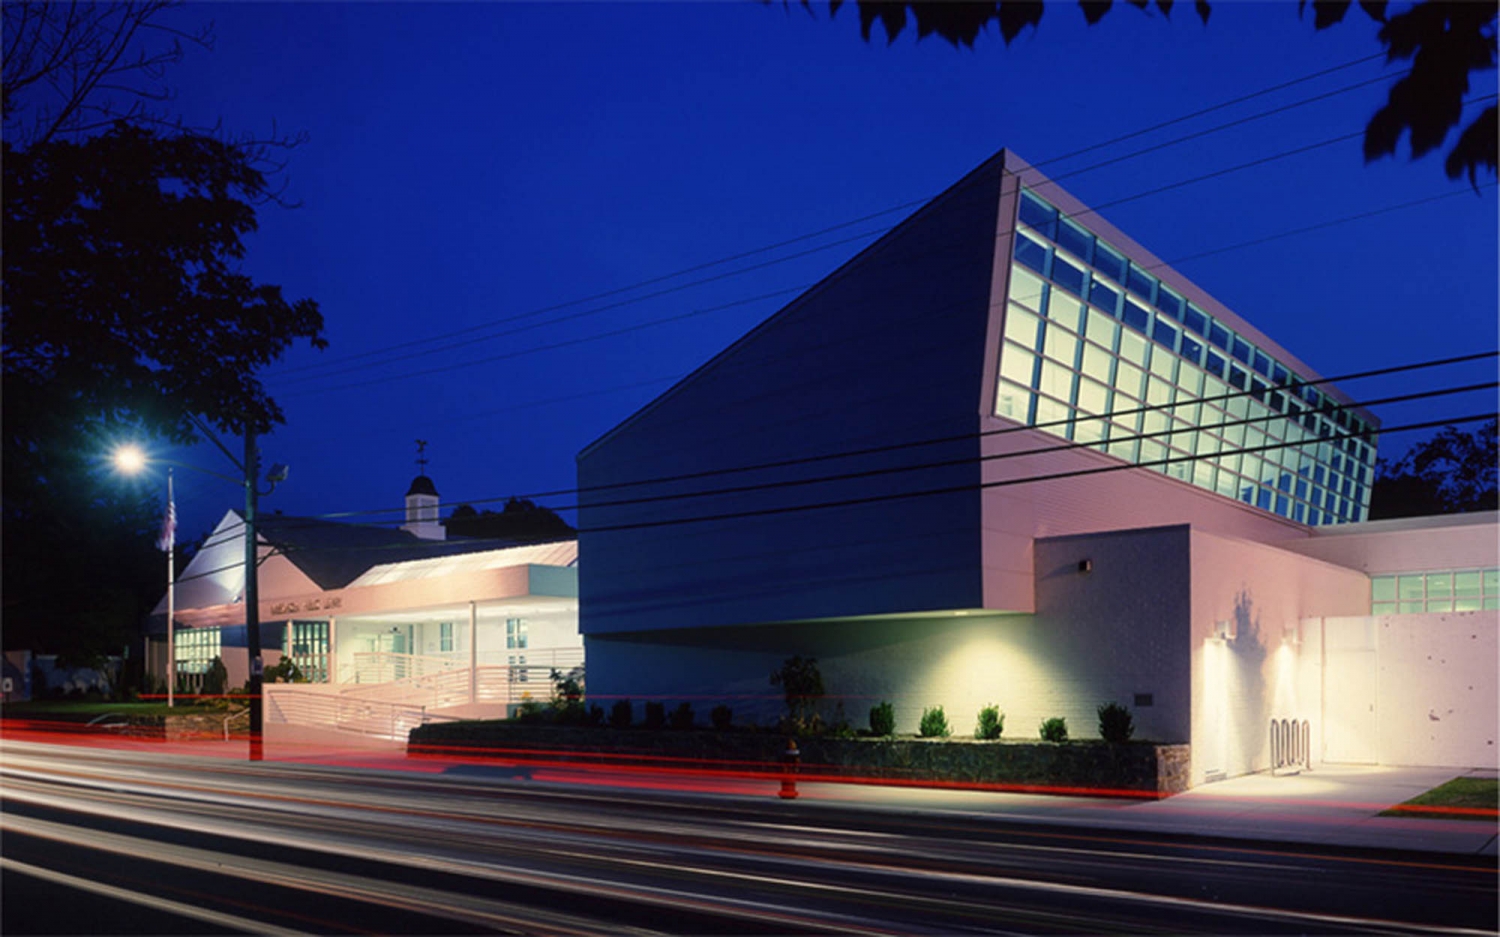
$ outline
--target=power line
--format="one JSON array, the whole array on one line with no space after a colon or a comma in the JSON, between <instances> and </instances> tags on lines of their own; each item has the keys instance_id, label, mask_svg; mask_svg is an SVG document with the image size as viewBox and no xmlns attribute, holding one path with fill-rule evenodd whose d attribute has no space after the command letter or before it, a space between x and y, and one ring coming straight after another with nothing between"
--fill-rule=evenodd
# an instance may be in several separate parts
<instances>
[{"instance_id":1,"label":"power line","mask_svg":"<svg viewBox=\"0 0 1500 937\"><path fill-rule=\"evenodd\" d=\"M644 322L610 331L541 346L536 346L415 371L385 375L370 380L313 388L285 395L291 398L352 389L438 373L450 373L456 370L612 337L737 306L778 295L808 290L839 278L847 269L847 265L810 287L798 286L751 298ZM1097 213L1105 209L1267 164L1362 136L1362 130L1277 153L1105 202L1061 217L1070 219ZM767 261L766 263L663 290L641 299L657 298L705 283L776 264L781 261ZM625 300L605 307L580 312L570 316L492 336L497 337L599 313L638 300ZM300 380L317 380L370 367L366 365L324 375L311 376ZM1492 94L1465 101L1466 105L1497 97ZM995 240L1015 232L1012 228L995 232ZM877 232L868 232L837 243L842 243L870 236ZM412 353L404 358L423 356L433 351ZM1057 182L1050 179L1040 184L1041 189ZM885 234L893 233L897 228L890 228ZM396 358L382 364L405 359ZM457 346L444 346L443 351Z\"/></svg>"},{"instance_id":2,"label":"power line","mask_svg":"<svg viewBox=\"0 0 1500 937\"><path fill-rule=\"evenodd\" d=\"M835 459L845 459L914 449L934 445L960 443L1032 430L1053 431L1077 421L1108 421L1156 412L1219 403L1287 389L1287 385L1276 385L1261 392L1251 389L1177 400L1162 404L1150 404L1109 413L918 440L913 440L853 450L639 480L448 503L442 506L483 504L513 498L537 499L569 495L573 496L805 465ZM1094 448L1114 442L1133 442L1176 433L1206 431L1292 418L1273 410L1265 415L1211 424L1196 424L1122 436L1106 441L1068 442L1042 449L934 463L915 464L861 472L827 475L812 479L768 483L582 505L590 508L628 505L809 484L903 471L917 471L997 458L1009 458L1077 448ZM1491 351L1367 370L1325 379L1315 383L1357 380L1496 357L1500 352ZM1480 383L1380 398L1358 406L1371 406L1495 388L1495 383ZM404 507L316 515L318 521L403 512ZM1335 437L1320 437L1303 441L1307 445L1358 437L1334 428Z\"/></svg>"},{"instance_id":3,"label":"power line","mask_svg":"<svg viewBox=\"0 0 1500 937\"><path fill-rule=\"evenodd\" d=\"M1068 441L1039 448L958 458L934 462L882 467L800 479L740 485L731 487L630 498L616 501L582 502L554 510L592 509L635 505L803 486L950 467L1082 449L1099 450L1117 442L1137 442L1180 434L1247 426L1287 418L1282 414L1273 412L1267 415L1135 433L1093 441ZM1500 382L1490 382L1392 396L1369 401L1368 405L1381 405L1498 388ZM1132 411L1113 414L1082 416L1066 422L1111 421ZM1298 441L1307 445L1328 442L1324 437ZM1165 408L1195 405L1190 402L1169 404Z\"/></svg>"},{"instance_id":4,"label":"power line","mask_svg":"<svg viewBox=\"0 0 1500 937\"><path fill-rule=\"evenodd\" d=\"M1229 245L1142 266L1143 269L1154 270L1232 251L1259 245L1380 215L1468 194L1469 189L1444 192L1367 211L1328 220ZM610 386L568 395L545 398L515 405L453 416L447 420L427 421L433 425L444 425L578 400L680 380L692 372L677 372L640 381ZM1494 187L1496 182L1486 182L1475 187L1481 190Z\"/></svg>"},{"instance_id":5,"label":"power line","mask_svg":"<svg viewBox=\"0 0 1500 937\"><path fill-rule=\"evenodd\" d=\"M1037 475L859 497L731 512L579 528L578 534L590 534L767 516L949 494L1095 475L1118 471L1156 468L1182 463L1320 444L1328 441L1320 438L1223 449L1213 453L1168 456L1160 459L1113 464ZM1387 428L1385 432L1398 433L1491 420L1500 417L1500 410L1449 418L1416 422ZM385 550L409 551L414 547L430 546L435 549L452 546L453 541L430 541L363 548L360 552L373 553ZM274 547L261 561L278 554L288 557L342 551L337 547L312 547L285 549ZM177 578L178 584L245 567L243 560L220 567ZM497 548L533 546L552 541L518 543L496 540ZM1095 443L1061 448L1094 448ZM1016 454L1031 455L1044 450L1035 450ZM1265 482L1253 482L1256 487L1263 487ZM231 542L226 538L215 545ZM396 562L416 561L419 557Z\"/></svg>"},{"instance_id":6,"label":"power line","mask_svg":"<svg viewBox=\"0 0 1500 937\"><path fill-rule=\"evenodd\" d=\"M532 500L694 480L711 477L792 467L833 460L869 456L921 447L956 443L1036 429L1044 430L1065 427L1073 418L916 440L823 454L795 457L752 464L592 486L558 489L442 503L439 507L493 503L514 497ZM1500 356L1500 350L1482 352L1365 370L1304 382L1308 386L1365 379L1437 367L1442 367ZM1221 394L1183 399L1167 404L1151 404L1092 417L1092 419L1108 419L1249 397L1257 392L1253 390L1239 390ZM329 519L386 514L404 511L405 507L322 514L318 518ZM1274 413L1268 419L1288 419L1284 413ZM1285 389L1287 385L1276 385L1268 390Z\"/></svg>"},{"instance_id":7,"label":"power line","mask_svg":"<svg viewBox=\"0 0 1500 937\"><path fill-rule=\"evenodd\" d=\"M473 335L504 323L537 316L601 298L606 298L735 260L742 259L825 234L883 215L925 203L931 199L903 203L899 206L826 228L816 232L700 265L593 296L549 306L434 337L409 341L348 357L342 361L381 355L462 335ZM1128 159L1280 113L1357 89L1394 76L1380 76L1372 79L1265 111L1155 145L1135 152L1061 174L1057 179L1068 178ZM685 289L781 263L874 235L880 231L870 231L774 260L684 284L644 296L622 300L597 309L525 327L535 328L662 296ZM1042 166L1181 122L1276 90L1356 64L1371 60L1367 57L1358 60L1222 104L1136 132L1060 157L1042 161L1033 165ZM375 364L387 364L461 347L465 344L438 347L396 356ZM317 371L336 366L341 362L328 362L308 365L280 372L284 374L302 371ZM363 365L353 368L344 368L292 380L309 380L360 369L370 365ZM504 336L521 330L513 330L473 339L481 341Z\"/></svg>"},{"instance_id":8,"label":"power line","mask_svg":"<svg viewBox=\"0 0 1500 937\"><path fill-rule=\"evenodd\" d=\"M1134 462L988 482L813 503L692 517L667 519L585 528L579 528L579 534L595 533L737 519L748 517L842 507L909 498L931 496L1100 474L1129 469L1141 469L1231 455L1240 455L1319 443L1324 440L1305 440L1293 442L1287 441L1223 451L1209 455L1183 455L1148 461ZM1390 428L1387 432L1402 432L1495 419L1500 413L1493 411L1450 419L1419 422Z\"/></svg>"}]
</instances>

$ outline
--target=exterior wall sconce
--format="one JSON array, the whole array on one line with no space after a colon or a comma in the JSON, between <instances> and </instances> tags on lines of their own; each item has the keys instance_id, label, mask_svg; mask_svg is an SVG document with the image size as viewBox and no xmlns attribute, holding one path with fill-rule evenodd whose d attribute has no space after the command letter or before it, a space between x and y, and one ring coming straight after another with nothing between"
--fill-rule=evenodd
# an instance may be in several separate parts
<instances>
[{"instance_id":1,"label":"exterior wall sconce","mask_svg":"<svg viewBox=\"0 0 1500 937\"><path fill-rule=\"evenodd\" d=\"M1087 574L1093 571L1093 563L1091 558L1086 558L1079 561L1077 565L1078 572L1081 574Z\"/></svg>"},{"instance_id":2,"label":"exterior wall sconce","mask_svg":"<svg viewBox=\"0 0 1500 937\"><path fill-rule=\"evenodd\" d=\"M1215 623L1214 636L1217 639L1223 641L1232 641L1236 636L1234 624L1231 620L1220 620Z\"/></svg>"}]
</instances>

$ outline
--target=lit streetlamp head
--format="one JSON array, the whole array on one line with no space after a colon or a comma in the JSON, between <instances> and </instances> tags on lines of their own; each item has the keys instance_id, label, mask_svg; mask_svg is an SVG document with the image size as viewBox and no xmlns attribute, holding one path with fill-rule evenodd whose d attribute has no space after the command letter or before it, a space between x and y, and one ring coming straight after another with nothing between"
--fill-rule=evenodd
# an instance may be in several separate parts
<instances>
[{"instance_id":1,"label":"lit streetlamp head","mask_svg":"<svg viewBox=\"0 0 1500 937\"><path fill-rule=\"evenodd\" d=\"M117 470L127 475L136 475L146 467L146 455L137 445L127 444L119 447L113 452L113 462Z\"/></svg>"}]
</instances>

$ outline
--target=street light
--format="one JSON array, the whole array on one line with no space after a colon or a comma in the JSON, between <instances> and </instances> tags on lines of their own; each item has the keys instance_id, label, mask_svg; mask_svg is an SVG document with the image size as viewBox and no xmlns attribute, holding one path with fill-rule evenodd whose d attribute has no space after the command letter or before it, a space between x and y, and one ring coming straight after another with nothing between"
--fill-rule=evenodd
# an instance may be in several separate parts
<instances>
[{"instance_id":1,"label":"street light","mask_svg":"<svg viewBox=\"0 0 1500 937\"><path fill-rule=\"evenodd\" d=\"M272 465L265 478L269 486L263 493L259 489L259 455L254 431L247 426L243 461L235 458L211 430L195 416L188 414L193 423L240 471L241 476L236 478L188 464L162 459L156 461L197 471L243 486L245 493L245 580L243 601L245 616L248 668L247 688L249 699L250 760L261 760L263 756L263 663L260 644L258 606L258 546L255 528L258 498L272 493L277 485L288 477L288 466L278 463ZM124 471L133 464L137 473L149 460L138 446L124 445L114 450L114 463ZM175 680L175 658L169 661L170 678ZM172 623L169 609L168 631L171 636Z\"/></svg>"},{"instance_id":2,"label":"street light","mask_svg":"<svg viewBox=\"0 0 1500 937\"><path fill-rule=\"evenodd\" d=\"M133 444L126 444L118 447L113 454L112 460L119 471L126 475L135 475L144 469L147 461L145 454L139 447Z\"/></svg>"}]
</instances>

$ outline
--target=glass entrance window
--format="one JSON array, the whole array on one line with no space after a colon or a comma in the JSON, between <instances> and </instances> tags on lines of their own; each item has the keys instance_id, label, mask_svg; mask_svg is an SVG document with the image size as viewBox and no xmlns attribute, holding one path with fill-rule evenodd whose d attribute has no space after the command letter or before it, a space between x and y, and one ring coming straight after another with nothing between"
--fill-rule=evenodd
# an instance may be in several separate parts
<instances>
[{"instance_id":1,"label":"glass entrance window","mask_svg":"<svg viewBox=\"0 0 1500 937\"><path fill-rule=\"evenodd\" d=\"M289 633L289 648L292 661L301 672L310 682L328 683L329 667L329 625L327 621L292 621Z\"/></svg>"}]
</instances>

